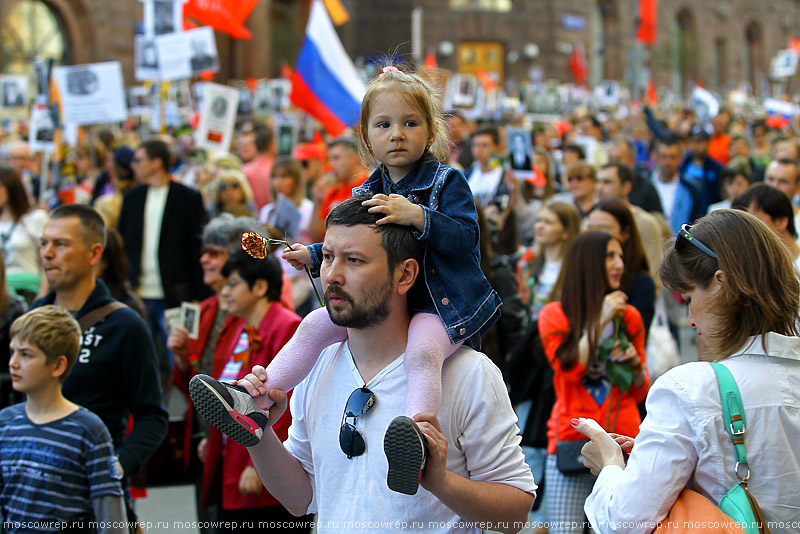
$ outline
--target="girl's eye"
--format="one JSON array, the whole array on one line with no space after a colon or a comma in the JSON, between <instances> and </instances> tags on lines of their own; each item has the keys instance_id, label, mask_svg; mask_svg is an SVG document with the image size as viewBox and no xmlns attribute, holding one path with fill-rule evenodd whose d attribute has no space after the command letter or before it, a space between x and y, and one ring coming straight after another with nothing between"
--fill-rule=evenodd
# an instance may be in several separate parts
<instances>
[{"instance_id":1,"label":"girl's eye","mask_svg":"<svg viewBox=\"0 0 800 534\"><path fill-rule=\"evenodd\" d=\"M410 120L405 122L405 126L408 127L413 127L417 126L417 122L415 121Z\"/></svg>"},{"instance_id":2,"label":"girl's eye","mask_svg":"<svg viewBox=\"0 0 800 534\"><path fill-rule=\"evenodd\" d=\"M376 125L379 128L387 128L388 126L388 122L381 122Z\"/></svg>"}]
</instances>

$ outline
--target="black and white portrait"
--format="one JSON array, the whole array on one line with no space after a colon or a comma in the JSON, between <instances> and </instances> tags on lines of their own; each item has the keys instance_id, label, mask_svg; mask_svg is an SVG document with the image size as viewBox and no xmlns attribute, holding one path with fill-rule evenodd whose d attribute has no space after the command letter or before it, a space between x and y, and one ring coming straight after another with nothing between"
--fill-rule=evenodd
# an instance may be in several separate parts
<instances>
[{"instance_id":1,"label":"black and white portrait","mask_svg":"<svg viewBox=\"0 0 800 534\"><path fill-rule=\"evenodd\" d=\"M153 8L153 16L154 20L153 29L155 35L160 35L177 32L176 23L174 16L174 5L172 1L167 0L165 1L155 1Z\"/></svg>"},{"instance_id":2,"label":"black and white portrait","mask_svg":"<svg viewBox=\"0 0 800 534\"><path fill-rule=\"evenodd\" d=\"M2 84L2 103L4 107L22 107L25 103L25 95L18 81L12 79L10 80L4 80Z\"/></svg>"},{"instance_id":3,"label":"black and white portrait","mask_svg":"<svg viewBox=\"0 0 800 534\"><path fill-rule=\"evenodd\" d=\"M85 96L93 94L99 90L99 80L96 73L89 69L76 69L66 73L67 83L67 92L72 95L79 96Z\"/></svg>"},{"instance_id":4,"label":"black and white portrait","mask_svg":"<svg viewBox=\"0 0 800 534\"><path fill-rule=\"evenodd\" d=\"M204 36L202 35L194 35L190 41L191 49L191 69L193 74L199 74L204 71L215 69L215 58L209 53L209 46Z\"/></svg>"},{"instance_id":5,"label":"black and white portrait","mask_svg":"<svg viewBox=\"0 0 800 534\"><path fill-rule=\"evenodd\" d=\"M37 114L34 121L34 129L36 130L35 137L36 141L53 141L54 137L54 123L51 114L49 110L45 110L41 113Z\"/></svg>"},{"instance_id":6,"label":"black and white portrait","mask_svg":"<svg viewBox=\"0 0 800 534\"><path fill-rule=\"evenodd\" d=\"M140 43L139 52L139 66L143 68L150 68L154 69L158 67L158 57L157 48L154 41L150 39L142 39L138 42Z\"/></svg>"},{"instance_id":7,"label":"black and white portrait","mask_svg":"<svg viewBox=\"0 0 800 534\"><path fill-rule=\"evenodd\" d=\"M227 112L228 102L224 96L219 95L214 97L211 103L211 114L216 118L223 118Z\"/></svg>"},{"instance_id":8,"label":"black and white portrait","mask_svg":"<svg viewBox=\"0 0 800 534\"><path fill-rule=\"evenodd\" d=\"M532 171L532 166L531 152L532 150L531 135L527 130L509 129L507 133L509 152L509 160L511 168L515 170Z\"/></svg>"}]
</instances>

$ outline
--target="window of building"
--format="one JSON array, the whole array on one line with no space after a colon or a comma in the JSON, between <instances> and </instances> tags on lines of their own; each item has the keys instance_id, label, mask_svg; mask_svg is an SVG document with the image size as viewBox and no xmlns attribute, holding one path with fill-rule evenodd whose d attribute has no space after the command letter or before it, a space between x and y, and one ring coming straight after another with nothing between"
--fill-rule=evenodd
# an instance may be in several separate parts
<instances>
[{"instance_id":1,"label":"window of building","mask_svg":"<svg viewBox=\"0 0 800 534\"><path fill-rule=\"evenodd\" d=\"M44 1L34 0L12 0L8 14L0 23L0 72L33 75L33 61L38 58L53 59L58 64L67 63L68 53L67 39L61 23L55 12Z\"/></svg>"},{"instance_id":2,"label":"window of building","mask_svg":"<svg viewBox=\"0 0 800 534\"><path fill-rule=\"evenodd\" d=\"M450 0L450 9L455 10L476 10L502 12L510 12L512 7L513 0Z\"/></svg>"}]
</instances>

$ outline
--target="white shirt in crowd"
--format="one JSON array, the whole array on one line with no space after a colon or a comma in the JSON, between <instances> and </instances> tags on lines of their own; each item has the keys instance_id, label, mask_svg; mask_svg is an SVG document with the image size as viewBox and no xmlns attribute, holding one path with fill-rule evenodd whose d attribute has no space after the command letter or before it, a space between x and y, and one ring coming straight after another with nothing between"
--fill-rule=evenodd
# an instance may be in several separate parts
<instances>
[{"instance_id":1,"label":"white shirt in crowd","mask_svg":"<svg viewBox=\"0 0 800 534\"><path fill-rule=\"evenodd\" d=\"M502 180L504 172L504 168L500 165L484 173L477 162L467 182L477 202L483 207L487 206L491 200L495 197Z\"/></svg>"},{"instance_id":2,"label":"white shirt in crowd","mask_svg":"<svg viewBox=\"0 0 800 534\"><path fill-rule=\"evenodd\" d=\"M160 300L164 298L158 254L162 222L169 188L169 184L160 187L148 186L144 213L143 236L141 256L142 260L140 282L138 293L141 298Z\"/></svg>"},{"instance_id":3,"label":"white shirt in crowd","mask_svg":"<svg viewBox=\"0 0 800 534\"><path fill-rule=\"evenodd\" d=\"M421 486L415 497L393 492L386 485L388 466L383 447L385 431L394 417L404 413L407 387L403 355L396 359L365 385L345 342L326 347L308 377L295 388L291 401L292 422L285 448L299 460L311 479L314 494L307 513L318 512L319 532L395 533L400 530L420 532L459 533L480 533L480 529L468 524ZM516 416L512 409L499 369L484 355L463 346L445 361L442 372L442 402L438 417L448 441L447 469L472 480L504 483L533 494L536 488L529 468L524 462ZM340 448L338 438L343 410L351 393L364 385L376 395L375 405L354 422L366 442L366 453L349 460ZM405 522L404 530L398 524Z\"/></svg>"},{"instance_id":4,"label":"white shirt in crowd","mask_svg":"<svg viewBox=\"0 0 800 534\"><path fill-rule=\"evenodd\" d=\"M652 531L645 523L662 521L683 487L689 487L717 503L739 481L734 474L736 458L731 438L725 429L716 375L707 362L692 362L672 369L657 380L650 390L646 403L647 413L626 468L608 466L602 470L585 505L586 514L595 531L602 534L614 532L643 533ZM760 336L750 338L743 348L722 362L731 372L739 388L747 422L745 442L751 475L748 488L757 500L773 534L796 532L800 529L800 435L800 338L768 333L764 347Z\"/></svg>"}]
</instances>

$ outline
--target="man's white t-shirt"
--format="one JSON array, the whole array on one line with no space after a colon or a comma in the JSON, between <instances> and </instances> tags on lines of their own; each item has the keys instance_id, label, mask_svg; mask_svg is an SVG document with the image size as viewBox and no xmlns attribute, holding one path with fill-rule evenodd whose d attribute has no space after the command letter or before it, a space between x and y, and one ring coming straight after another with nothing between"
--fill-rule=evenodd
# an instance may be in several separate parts
<instances>
[{"instance_id":1,"label":"man's white t-shirt","mask_svg":"<svg viewBox=\"0 0 800 534\"><path fill-rule=\"evenodd\" d=\"M390 491L386 483L388 466L383 446L385 432L393 418L404 413L406 394L406 380L403 356L398 357L365 385L345 342L326 347L308 377L295 388L291 401L292 423L285 446L300 462L310 477L314 494L307 513L318 513L318 532L362 532L366 533L408 531L478 533L481 529L464 521L421 486L416 495L410 496ZM516 416L513 411L499 369L484 355L463 346L445 361L442 372L442 405L437 417L448 440L447 469L473 480L505 483L530 493L536 489L530 469L524 462ZM350 393L364 385L375 394L376 402L369 411L354 421L366 442L365 454L349 459L341 450L338 439L344 408Z\"/></svg>"},{"instance_id":2,"label":"man's white t-shirt","mask_svg":"<svg viewBox=\"0 0 800 534\"><path fill-rule=\"evenodd\" d=\"M477 163L468 180L468 184L477 202L483 207L487 206L495 196L502 181L504 172L504 168L500 165L484 173Z\"/></svg>"},{"instance_id":3,"label":"man's white t-shirt","mask_svg":"<svg viewBox=\"0 0 800 534\"><path fill-rule=\"evenodd\" d=\"M652 181L656 189L661 201L664 217L669 221L672 213L679 182L677 178L670 182L663 182L655 175Z\"/></svg>"},{"instance_id":4,"label":"man's white t-shirt","mask_svg":"<svg viewBox=\"0 0 800 534\"><path fill-rule=\"evenodd\" d=\"M144 221L141 257L141 270L139 290L139 297L147 299L155 299L159 300L164 298L158 254L163 216L169 190L169 184L159 187L149 186L147 192L144 211Z\"/></svg>"}]
</instances>

